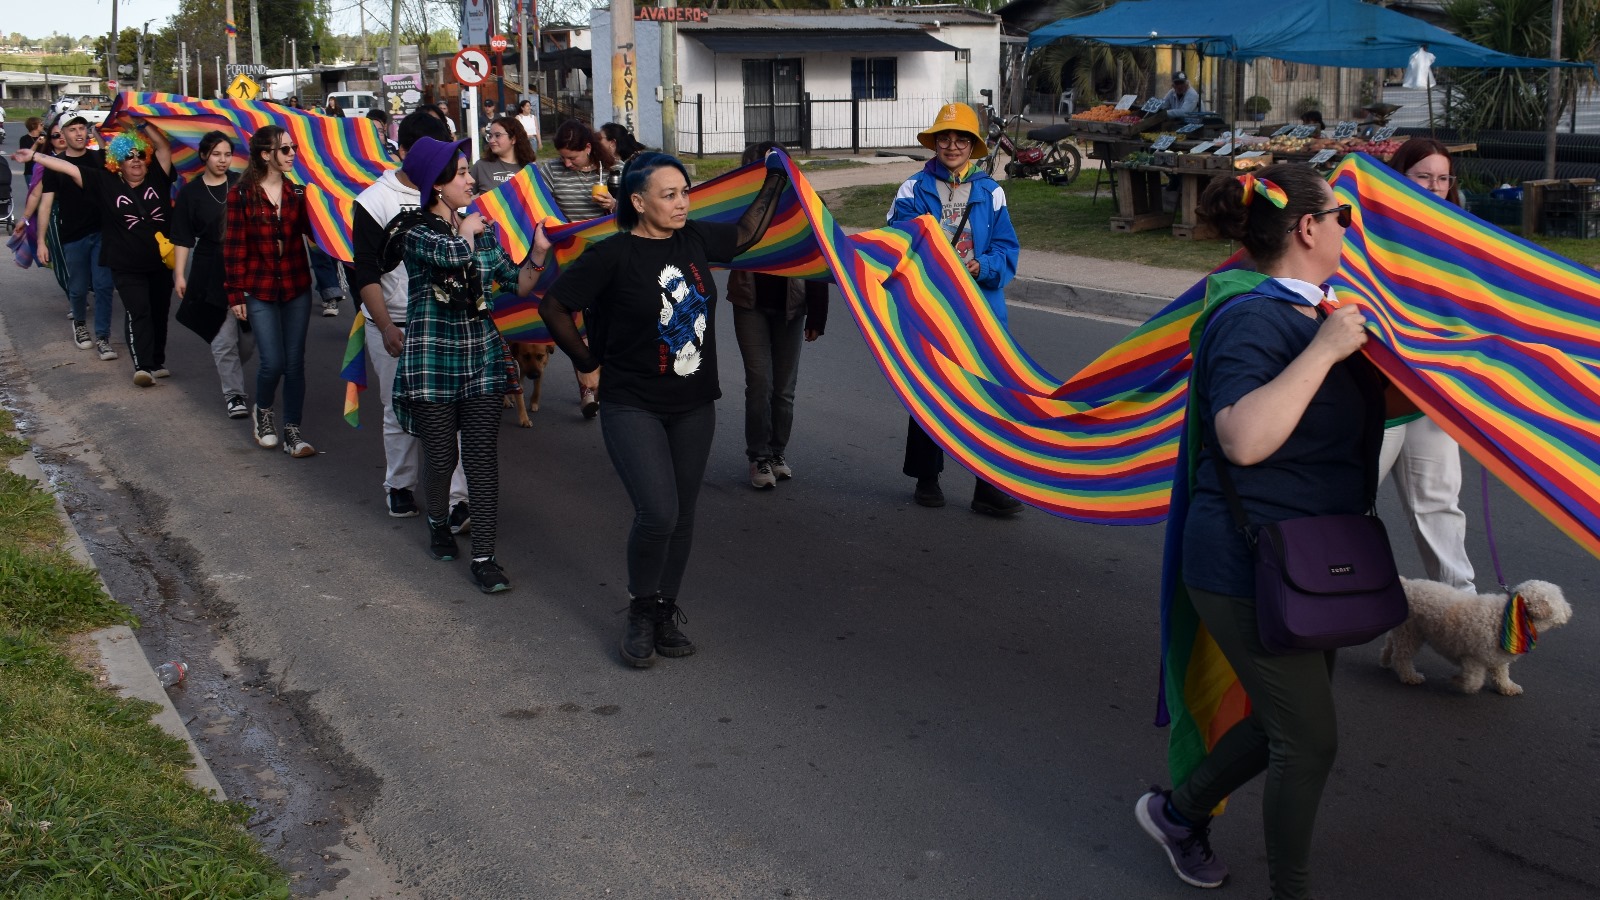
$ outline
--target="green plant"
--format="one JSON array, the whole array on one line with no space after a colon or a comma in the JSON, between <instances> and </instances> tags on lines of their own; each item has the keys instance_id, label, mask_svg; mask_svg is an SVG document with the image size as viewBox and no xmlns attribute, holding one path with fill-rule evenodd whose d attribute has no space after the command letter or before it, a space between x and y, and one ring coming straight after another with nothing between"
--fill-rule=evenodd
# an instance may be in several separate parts
<instances>
[{"instance_id":1,"label":"green plant","mask_svg":"<svg viewBox=\"0 0 1600 900\"><path fill-rule=\"evenodd\" d=\"M1321 102L1320 97L1313 95L1306 95L1299 99L1293 107L1293 113L1296 118L1302 117L1312 111L1321 111Z\"/></svg>"},{"instance_id":2,"label":"green plant","mask_svg":"<svg viewBox=\"0 0 1600 900\"><path fill-rule=\"evenodd\" d=\"M1255 95L1248 98L1244 101L1243 108L1246 113L1250 115L1264 115L1271 111L1272 107L1271 101L1267 97L1260 95Z\"/></svg>"},{"instance_id":3,"label":"green plant","mask_svg":"<svg viewBox=\"0 0 1600 900\"><path fill-rule=\"evenodd\" d=\"M1470 132L1485 129L1539 130L1544 127L1549 81L1547 70L1543 69L1457 69L1446 89L1450 95L1448 124ZM1550 56L1550 0L1447 0L1443 7L1447 26L1465 39L1499 52L1528 57ZM1561 56L1568 60L1595 61L1600 54L1600 0L1565 0ZM1592 69L1563 69L1561 109L1568 108L1580 86L1590 89L1597 83Z\"/></svg>"},{"instance_id":4,"label":"green plant","mask_svg":"<svg viewBox=\"0 0 1600 900\"><path fill-rule=\"evenodd\" d=\"M1119 47L1097 42L1063 38L1048 45L1029 57L1028 80L1043 90L1055 93L1074 90L1078 108L1086 108L1105 99L1114 100L1126 93L1142 91L1146 86L1154 67L1153 51L1146 48ZM1065 0L1054 8L1059 17L1073 17L1092 14L1110 6L1114 0Z\"/></svg>"},{"instance_id":5,"label":"green plant","mask_svg":"<svg viewBox=\"0 0 1600 900\"><path fill-rule=\"evenodd\" d=\"M1364 108L1371 105L1376 102L1377 94L1377 82L1372 76L1362 78L1358 88L1358 97L1360 106Z\"/></svg>"}]
</instances>

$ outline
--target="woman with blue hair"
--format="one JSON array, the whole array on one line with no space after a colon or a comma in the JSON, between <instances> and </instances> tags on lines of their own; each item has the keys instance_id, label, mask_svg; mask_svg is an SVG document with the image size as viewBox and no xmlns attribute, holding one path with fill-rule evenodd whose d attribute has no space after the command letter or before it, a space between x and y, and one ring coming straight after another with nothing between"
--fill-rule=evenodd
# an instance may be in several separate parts
<instances>
[{"instance_id":1,"label":"woman with blue hair","mask_svg":"<svg viewBox=\"0 0 1600 900\"><path fill-rule=\"evenodd\" d=\"M695 504L712 443L719 387L714 324L717 289L710 274L712 263L726 264L756 243L769 226L779 195L789 182L784 169L770 169L759 194L736 224L690 221L689 175L676 157L647 151L632 158L623 170L617 217L620 232L592 246L556 280L539 309L557 344L572 358L583 383L592 388L602 363L608 372L599 399L602 432L607 450L636 510L627 549L630 608L620 650L623 660L634 667L652 666L657 656L681 657L695 653L695 646L676 626L684 619L678 607L679 589L691 547ZM587 346L572 321L571 312L582 309L594 325Z\"/></svg>"},{"instance_id":2,"label":"woman with blue hair","mask_svg":"<svg viewBox=\"0 0 1600 900\"><path fill-rule=\"evenodd\" d=\"M104 171L78 167L61 158L33 154L33 150L20 150L14 157L21 162L33 161L77 183L100 214L101 248L98 263L109 269L125 308L127 340L132 351L135 384L145 388L169 374L165 366L165 348L173 278L173 246L168 236L172 226L171 194L174 176L169 142L161 130L141 124L123 131L107 142Z\"/></svg>"}]
</instances>

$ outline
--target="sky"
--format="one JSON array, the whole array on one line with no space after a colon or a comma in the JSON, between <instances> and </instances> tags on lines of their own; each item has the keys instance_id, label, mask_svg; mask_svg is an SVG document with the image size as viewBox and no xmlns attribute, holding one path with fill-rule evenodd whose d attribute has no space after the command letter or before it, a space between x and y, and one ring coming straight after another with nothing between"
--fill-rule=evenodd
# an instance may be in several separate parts
<instances>
[{"instance_id":1,"label":"sky","mask_svg":"<svg viewBox=\"0 0 1600 900\"><path fill-rule=\"evenodd\" d=\"M31 37L44 37L54 31L75 36L104 34L111 30L111 0L3 0L4 13L0 15L0 30L7 34L15 31ZM118 16L118 26L140 28L146 20L153 19L152 28L158 27L178 11L179 0L121 0ZM334 15L334 31L347 30L353 34L358 27L356 13L352 12L347 15ZM236 0L235 16L241 19L248 18L248 0ZM334 0L333 7L337 11L354 6L353 2Z\"/></svg>"}]
</instances>

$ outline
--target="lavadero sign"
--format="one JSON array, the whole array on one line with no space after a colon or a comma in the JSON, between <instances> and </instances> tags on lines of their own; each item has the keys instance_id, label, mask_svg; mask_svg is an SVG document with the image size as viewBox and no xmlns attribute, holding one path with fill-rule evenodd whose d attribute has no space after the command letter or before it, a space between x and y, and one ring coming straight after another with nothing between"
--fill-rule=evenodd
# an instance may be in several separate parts
<instances>
[{"instance_id":1,"label":"lavadero sign","mask_svg":"<svg viewBox=\"0 0 1600 900\"><path fill-rule=\"evenodd\" d=\"M702 8L678 7L639 7L635 9L634 21L673 22L691 22L702 23L708 21L710 17L709 12Z\"/></svg>"}]
</instances>

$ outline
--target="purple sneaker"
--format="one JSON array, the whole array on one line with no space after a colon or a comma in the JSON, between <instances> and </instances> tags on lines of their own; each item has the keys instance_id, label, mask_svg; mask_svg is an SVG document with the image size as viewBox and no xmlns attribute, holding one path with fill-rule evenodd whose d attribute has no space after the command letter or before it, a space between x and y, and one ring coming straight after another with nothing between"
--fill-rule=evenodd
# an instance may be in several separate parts
<instances>
[{"instance_id":1,"label":"purple sneaker","mask_svg":"<svg viewBox=\"0 0 1600 900\"><path fill-rule=\"evenodd\" d=\"M1155 785L1135 803L1135 816L1144 831L1163 847L1174 871L1182 881L1193 886L1203 888L1216 888L1222 885L1228 874L1227 868L1213 853L1209 844L1209 819L1198 826L1181 825L1171 819L1164 809L1171 794Z\"/></svg>"}]
</instances>

